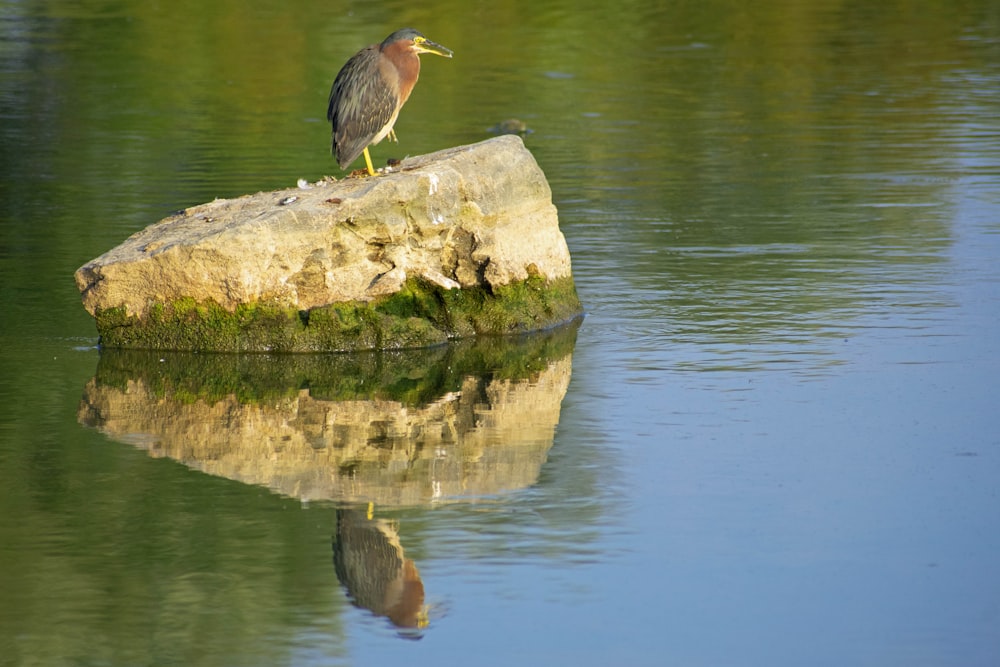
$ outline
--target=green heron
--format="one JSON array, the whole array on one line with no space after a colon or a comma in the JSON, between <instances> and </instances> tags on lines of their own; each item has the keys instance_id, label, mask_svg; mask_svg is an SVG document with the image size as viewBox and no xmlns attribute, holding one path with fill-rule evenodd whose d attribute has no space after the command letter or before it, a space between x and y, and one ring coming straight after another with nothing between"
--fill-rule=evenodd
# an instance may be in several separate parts
<instances>
[{"instance_id":1,"label":"green heron","mask_svg":"<svg viewBox=\"0 0 1000 667\"><path fill-rule=\"evenodd\" d=\"M350 58L337 75L331 89L327 117L332 124L332 150L342 170L364 153L368 174L375 175L368 148L387 137L392 141L397 141L393 128L400 110L408 98L419 76L420 64L419 55L425 52L452 58L452 51L431 41L411 27L395 31L379 44L369 45Z\"/></svg>"}]
</instances>

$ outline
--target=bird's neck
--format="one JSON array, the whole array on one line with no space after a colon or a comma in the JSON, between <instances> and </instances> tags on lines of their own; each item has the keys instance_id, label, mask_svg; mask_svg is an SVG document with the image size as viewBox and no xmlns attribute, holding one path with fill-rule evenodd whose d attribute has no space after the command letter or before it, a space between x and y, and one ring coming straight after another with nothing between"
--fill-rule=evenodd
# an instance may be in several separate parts
<instances>
[{"instance_id":1,"label":"bird's neck","mask_svg":"<svg viewBox=\"0 0 1000 667\"><path fill-rule=\"evenodd\" d=\"M420 58L415 54L407 54L407 56L401 59L398 65L400 85L400 106L407 100L418 78L420 69Z\"/></svg>"}]
</instances>

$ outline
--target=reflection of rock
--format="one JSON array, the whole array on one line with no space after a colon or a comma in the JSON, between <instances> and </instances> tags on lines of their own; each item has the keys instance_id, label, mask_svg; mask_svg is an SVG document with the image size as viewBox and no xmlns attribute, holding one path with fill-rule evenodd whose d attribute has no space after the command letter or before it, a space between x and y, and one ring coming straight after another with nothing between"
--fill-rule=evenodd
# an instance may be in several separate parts
<instances>
[{"instance_id":1,"label":"reflection of rock","mask_svg":"<svg viewBox=\"0 0 1000 667\"><path fill-rule=\"evenodd\" d=\"M388 617L398 628L419 628L426 625L423 584L413 560L404 557L403 549L399 541L397 526L392 522L379 519L369 519L362 511L340 510L337 514L337 526L333 544L333 560L337 576L355 604L371 611L376 615Z\"/></svg>"},{"instance_id":2,"label":"reflection of rock","mask_svg":"<svg viewBox=\"0 0 1000 667\"><path fill-rule=\"evenodd\" d=\"M470 347L462 355L443 350L416 352L425 356L409 366L398 352L390 365L402 375L393 377L384 367L366 394L355 389L365 378L352 377L354 392L292 375L284 386L250 399L242 398L240 386L218 393L219 376L204 365L215 360L196 355L169 363L153 360L131 372L121 367L138 356L108 357L108 370L88 382L80 411L80 422L97 428L114 439L148 450L152 456L167 456L206 473L269 487L279 493L307 500L368 501L393 505L420 504L447 497L484 495L534 485L550 448L570 376L574 327L519 343L510 342L490 359L502 359L507 367L489 364L490 373L473 370L486 357L481 348ZM350 356L289 359L289 364L317 364L315 372L337 372L336 364L352 360ZM264 386L268 379L255 379L246 367L233 373L244 386ZM237 367L242 357L221 357L223 363ZM423 363L427 355L440 355L435 364ZM263 364L260 356L246 363ZM297 371L309 377L309 366Z\"/></svg>"}]
</instances>

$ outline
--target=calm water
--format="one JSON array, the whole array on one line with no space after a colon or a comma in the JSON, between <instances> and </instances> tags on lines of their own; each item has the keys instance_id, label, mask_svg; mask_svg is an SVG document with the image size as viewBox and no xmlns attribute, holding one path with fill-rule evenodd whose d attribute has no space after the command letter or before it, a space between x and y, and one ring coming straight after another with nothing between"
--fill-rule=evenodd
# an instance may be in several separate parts
<instances>
[{"instance_id":1,"label":"calm water","mask_svg":"<svg viewBox=\"0 0 1000 667\"><path fill-rule=\"evenodd\" d=\"M0 665L542 665L995 665L1000 658L1000 260L1000 12L992 1L856 3L834 1L555 3L320 3L0 2ZM101 354L71 278L74 269L176 208L340 173L327 153L326 96L337 68L355 50L407 24L455 50L453 61L424 56L421 81L396 126L401 143L374 148L376 162L484 139L495 122L515 115L535 130L524 139L550 180L587 316L578 327L544 337L405 354L306 358Z\"/></svg>"}]
</instances>

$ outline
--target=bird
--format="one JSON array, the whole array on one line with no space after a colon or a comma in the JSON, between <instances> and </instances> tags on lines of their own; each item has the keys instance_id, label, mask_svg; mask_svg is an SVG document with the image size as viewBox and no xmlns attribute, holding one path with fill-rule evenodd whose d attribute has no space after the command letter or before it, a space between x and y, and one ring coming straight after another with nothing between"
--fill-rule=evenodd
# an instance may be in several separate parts
<instances>
[{"instance_id":1,"label":"bird","mask_svg":"<svg viewBox=\"0 0 1000 667\"><path fill-rule=\"evenodd\" d=\"M359 155L364 154L368 175L375 176L368 147L388 137L392 141L397 141L393 127L418 78L420 69L420 54L429 53L449 58L454 54L451 50L430 40L414 28L403 28L392 33L380 43L368 46L352 56L340 70L331 87L327 115L332 127L331 149L341 169L346 169Z\"/></svg>"}]
</instances>

